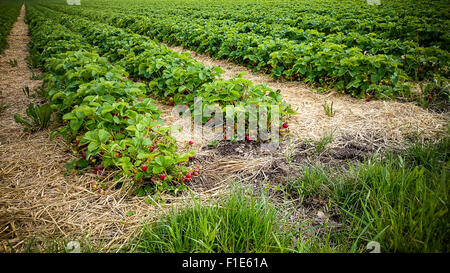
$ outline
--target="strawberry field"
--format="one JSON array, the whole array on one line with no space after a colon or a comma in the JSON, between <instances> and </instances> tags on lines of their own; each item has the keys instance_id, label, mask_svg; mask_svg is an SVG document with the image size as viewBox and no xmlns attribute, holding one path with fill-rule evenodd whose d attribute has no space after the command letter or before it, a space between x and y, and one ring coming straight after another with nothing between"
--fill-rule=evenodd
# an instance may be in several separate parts
<instances>
[{"instance_id":1,"label":"strawberry field","mask_svg":"<svg viewBox=\"0 0 450 273\"><path fill-rule=\"evenodd\" d=\"M445 30L449 26L445 18L445 8L440 10L445 1L434 1L437 5L430 11L427 7L427 1L420 1L412 6L408 1L388 3L382 8L368 6L362 1L355 1L352 11L348 12L351 3L340 3L340 1L326 1L327 5L319 4L314 1L290 2L279 7L268 9L265 4L241 4L240 11L234 9L235 1L226 1L217 6L186 1L181 6L175 1L172 6L157 1L142 8L141 4L123 6L105 1L90 1L81 9L64 5L52 6L56 9L66 13L80 15L89 19L103 22L171 44L180 45L211 56L232 61L269 74L275 78L284 78L290 80L301 80L306 82L334 88L358 97L370 96L381 97L407 96L410 91L410 82L427 79L437 76L448 77L448 34ZM102 5L115 7L106 11L102 11ZM434 11L433 16L428 17L424 14ZM241 13L249 7L253 12Z\"/></svg>"},{"instance_id":2,"label":"strawberry field","mask_svg":"<svg viewBox=\"0 0 450 273\"><path fill-rule=\"evenodd\" d=\"M44 81L51 106L62 118L66 125L53 132L52 136L61 135L74 144L76 152L83 157L71 163L74 169L85 169L94 158L94 168L114 167L121 169L121 174L131 176L147 190L152 192L159 186L164 190L178 190L177 185L171 186L170 182L189 182L192 171L174 166L185 161L194 155L194 150L178 156L173 139L167 134L168 129L160 128L161 123L158 110L147 95L172 105L187 104L193 108L195 97L202 97L205 103L204 107L215 104L222 105L228 104L245 107L249 104L270 107L275 104L281 106L281 116L294 113L276 92L263 86L255 86L249 81L238 78L227 80L220 79L220 68L209 69L189 56L177 53L145 37L131 34L118 28L89 21L82 18L64 16L46 8L38 7L29 11L29 24L33 37L31 50L35 64L44 68L48 73ZM130 80L124 80L128 75L141 82L137 83ZM94 49L100 54L89 53Z\"/></svg>"},{"instance_id":3,"label":"strawberry field","mask_svg":"<svg viewBox=\"0 0 450 273\"><path fill-rule=\"evenodd\" d=\"M448 212L449 98L449 8L447 0L382 0L380 5L370 5L364 0L199 1L195 0L82 0L80 6L61 0L7 1L0 2L0 72L0 151L4 156L0 161L0 181L6 181L0 200L0 251L71 252L66 247L68 239L82 242L80 251L146 252L370 252L369 245L381 245L375 252L449 252ZM101 245L93 250L91 242Z\"/></svg>"}]
</instances>

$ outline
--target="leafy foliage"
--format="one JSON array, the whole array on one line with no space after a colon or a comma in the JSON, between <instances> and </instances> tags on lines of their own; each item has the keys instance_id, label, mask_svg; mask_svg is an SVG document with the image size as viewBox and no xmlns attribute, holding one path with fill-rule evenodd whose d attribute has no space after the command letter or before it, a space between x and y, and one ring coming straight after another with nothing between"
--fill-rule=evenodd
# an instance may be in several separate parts
<instances>
[{"instance_id":1,"label":"leafy foliage","mask_svg":"<svg viewBox=\"0 0 450 273\"><path fill-rule=\"evenodd\" d=\"M50 105L46 104L41 106L30 103L26 111L27 116L32 120L23 117L16 113L14 116L15 121L25 126L26 131L30 130L33 131L38 129L41 130L47 128L50 122L51 116L53 111Z\"/></svg>"},{"instance_id":2,"label":"leafy foliage","mask_svg":"<svg viewBox=\"0 0 450 273\"><path fill-rule=\"evenodd\" d=\"M288 104L283 101L280 94L263 85L255 85L250 81L246 80L239 76L229 80L219 78L223 71L218 67L206 68L203 64L196 61L189 54L176 52L143 36L128 33L122 29L94 22L75 16L69 16L38 6L40 10L48 16L72 30L82 35L84 41L95 46L111 60L119 63L126 71L131 76L147 83L153 97L172 105L190 105L192 110L194 106L194 98L203 98L204 108L216 105L224 107L228 105L252 106L266 106L269 110L274 106L279 107L281 119L286 118L291 114L295 113Z\"/></svg>"},{"instance_id":3,"label":"leafy foliage","mask_svg":"<svg viewBox=\"0 0 450 273\"><path fill-rule=\"evenodd\" d=\"M68 169L78 170L93 167L96 173L104 168L119 169L121 175L132 177L138 185L137 189L142 188L156 188L160 191L177 191L184 188L179 173L186 173L191 170L181 165L195 152L192 150L183 154L178 154L175 142L168 134L169 129L161 126L163 121L159 118L160 111L153 103L152 99L146 97L145 84L137 83L124 79L128 75L122 67L112 64L105 58L98 55L89 44L82 42L80 34L75 33L41 15L31 8L27 11L32 35L31 51L40 55L38 59L46 72L44 83L52 109L56 110L64 125L52 133L52 138L59 134L73 144L73 152L81 157L67 165ZM163 182L159 174L166 174ZM26 124L26 119L16 118ZM143 165L147 166L144 171Z\"/></svg>"},{"instance_id":4,"label":"leafy foliage","mask_svg":"<svg viewBox=\"0 0 450 273\"><path fill-rule=\"evenodd\" d=\"M19 15L20 9L22 4L20 1L6 0L0 2L0 16L2 19L0 22L0 54L6 48L7 44L6 38L11 30L13 24L16 20ZM11 67L17 65L17 60L10 60Z\"/></svg>"},{"instance_id":5,"label":"leafy foliage","mask_svg":"<svg viewBox=\"0 0 450 273\"><path fill-rule=\"evenodd\" d=\"M380 98L410 95L410 85L407 81L431 78L437 75L448 77L448 66L450 58L448 51L448 36L443 30L448 28L448 23L444 19L446 15L439 8L445 9L445 1L433 1L434 5L433 9L424 1L415 1L413 5L408 1L392 1L383 5L377 9L356 1L323 3L328 1L291 1L288 9L280 3L249 2L241 3L231 0L215 4L208 2L194 4L202 6L193 10L191 2L174 1L172 5L149 0L142 0L135 3L126 2L127 10L118 8L106 11L97 7L106 3L119 7L124 4L113 3L106 0L97 0L89 3L80 10L72 7L50 4L51 8L72 14L80 14L92 20L100 21L173 44L182 46L219 58L230 60L269 74L276 79L282 77L289 80L299 80L337 89L356 97L364 97L368 95ZM408 15L398 16L399 11L408 10ZM142 3L152 2L142 9Z\"/></svg>"}]
</instances>

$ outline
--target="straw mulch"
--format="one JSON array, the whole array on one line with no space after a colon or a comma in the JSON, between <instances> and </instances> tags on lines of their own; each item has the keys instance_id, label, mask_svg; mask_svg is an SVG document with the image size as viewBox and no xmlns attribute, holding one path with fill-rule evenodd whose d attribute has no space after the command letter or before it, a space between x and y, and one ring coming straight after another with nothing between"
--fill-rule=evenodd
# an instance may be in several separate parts
<instances>
[{"instance_id":1,"label":"straw mulch","mask_svg":"<svg viewBox=\"0 0 450 273\"><path fill-rule=\"evenodd\" d=\"M373 136L384 142L386 147L395 148L402 147L407 139L411 137L417 137L429 140L439 134L445 133L448 125L449 114L434 114L411 103L402 103L390 101L368 101L357 99L329 90L329 94L316 92L303 83L281 80L275 80L265 74L254 72L247 68L225 60L214 60L207 55L198 53L179 47L169 47L178 52L190 52L194 58L208 66L220 66L225 72L222 77L228 79L243 71L247 73L244 77L256 84L266 84L274 90L280 90L283 97L298 113L290 119L290 134L301 140L311 139L316 141L327 134L332 132L336 139L346 136L353 135L363 138L368 135ZM328 117L323 108L324 102L332 106L336 114L332 117Z\"/></svg>"}]
</instances>

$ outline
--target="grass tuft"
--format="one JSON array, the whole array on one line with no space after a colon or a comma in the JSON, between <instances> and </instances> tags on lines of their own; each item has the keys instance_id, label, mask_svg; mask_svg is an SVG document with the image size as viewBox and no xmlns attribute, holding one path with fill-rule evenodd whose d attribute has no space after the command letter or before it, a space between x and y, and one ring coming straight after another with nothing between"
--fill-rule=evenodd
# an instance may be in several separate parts
<instances>
[{"instance_id":1,"label":"grass tuft","mask_svg":"<svg viewBox=\"0 0 450 273\"><path fill-rule=\"evenodd\" d=\"M335 169L312 166L306 168L299 179L290 182L287 187L290 191L301 198L316 196L323 198L328 198L340 213L341 222L350 228L348 232L343 231L326 241L334 240L342 243L344 238L352 242L352 247L347 251L354 251L362 248L365 243L372 240L380 243L383 251L388 252L449 252L450 225L448 221L449 163L449 137L435 144L415 144L406 151L400 154L390 153L381 158L372 158L364 162L350 165L349 169L336 173Z\"/></svg>"},{"instance_id":2,"label":"grass tuft","mask_svg":"<svg viewBox=\"0 0 450 273\"><path fill-rule=\"evenodd\" d=\"M133 245L131 251L156 253L165 252L190 253L194 252L207 253L282 252L290 240L280 232L281 224L274 209L265 198L257 198L252 195L248 196L241 190L235 190L230 196L216 204L203 207L198 200L193 207L183 209L166 215L156 223L145 225L142 233Z\"/></svg>"}]
</instances>

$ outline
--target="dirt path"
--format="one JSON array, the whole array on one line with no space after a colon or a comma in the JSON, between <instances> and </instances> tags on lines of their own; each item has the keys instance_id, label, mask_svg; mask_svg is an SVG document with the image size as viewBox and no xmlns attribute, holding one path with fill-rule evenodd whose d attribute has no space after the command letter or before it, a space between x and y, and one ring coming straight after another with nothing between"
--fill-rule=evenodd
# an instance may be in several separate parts
<instances>
[{"instance_id":1,"label":"dirt path","mask_svg":"<svg viewBox=\"0 0 450 273\"><path fill-rule=\"evenodd\" d=\"M438 133L445 132L449 118L448 114L435 114L409 103L403 103L380 101L372 101L368 102L364 100L351 98L350 96L336 93L324 94L312 91L304 84L297 82L277 81L264 74L252 72L247 68L225 60L213 60L207 55L201 54L179 47L169 47L178 52L190 52L194 58L208 66L218 66L225 70L224 78L228 79L243 71L248 73L243 76L257 84L266 84L274 90L280 89L285 100L299 113L292 117L290 129L291 134L301 140L310 139L316 140L332 131L335 138L344 137L357 138L374 142L382 143L387 147L396 147L401 146L406 138L418 135L424 138L432 138ZM322 107L325 101L329 104L333 103L336 114L332 117L328 117Z\"/></svg>"},{"instance_id":2,"label":"dirt path","mask_svg":"<svg viewBox=\"0 0 450 273\"><path fill-rule=\"evenodd\" d=\"M28 68L25 59L28 54L27 43L29 42L28 27L24 22L25 9L23 7L17 21L14 25L8 39L9 47L0 58L0 87L3 96L0 103L12 106L0 116L0 252L22 251L32 238L36 238L36 243L43 238L75 238L88 234L96 240L105 240L104 248L118 246L133 234L141 219L146 215L151 218L155 211L155 207L149 205L142 199L130 197L125 193L112 189L100 194L90 184L93 179L111 179L106 177L87 173L81 176L64 177L65 165L72 157L67 151L67 146L62 139L49 140L50 129L30 134L23 132L23 127L14 122L13 115L17 113L25 115L25 109L33 99L25 96L21 89L26 86L33 90L41 85L40 80L31 80L32 72ZM9 59L18 61L17 67L11 67ZM129 211L135 212L132 216L126 216Z\"/></svg>"}]
</instances>

